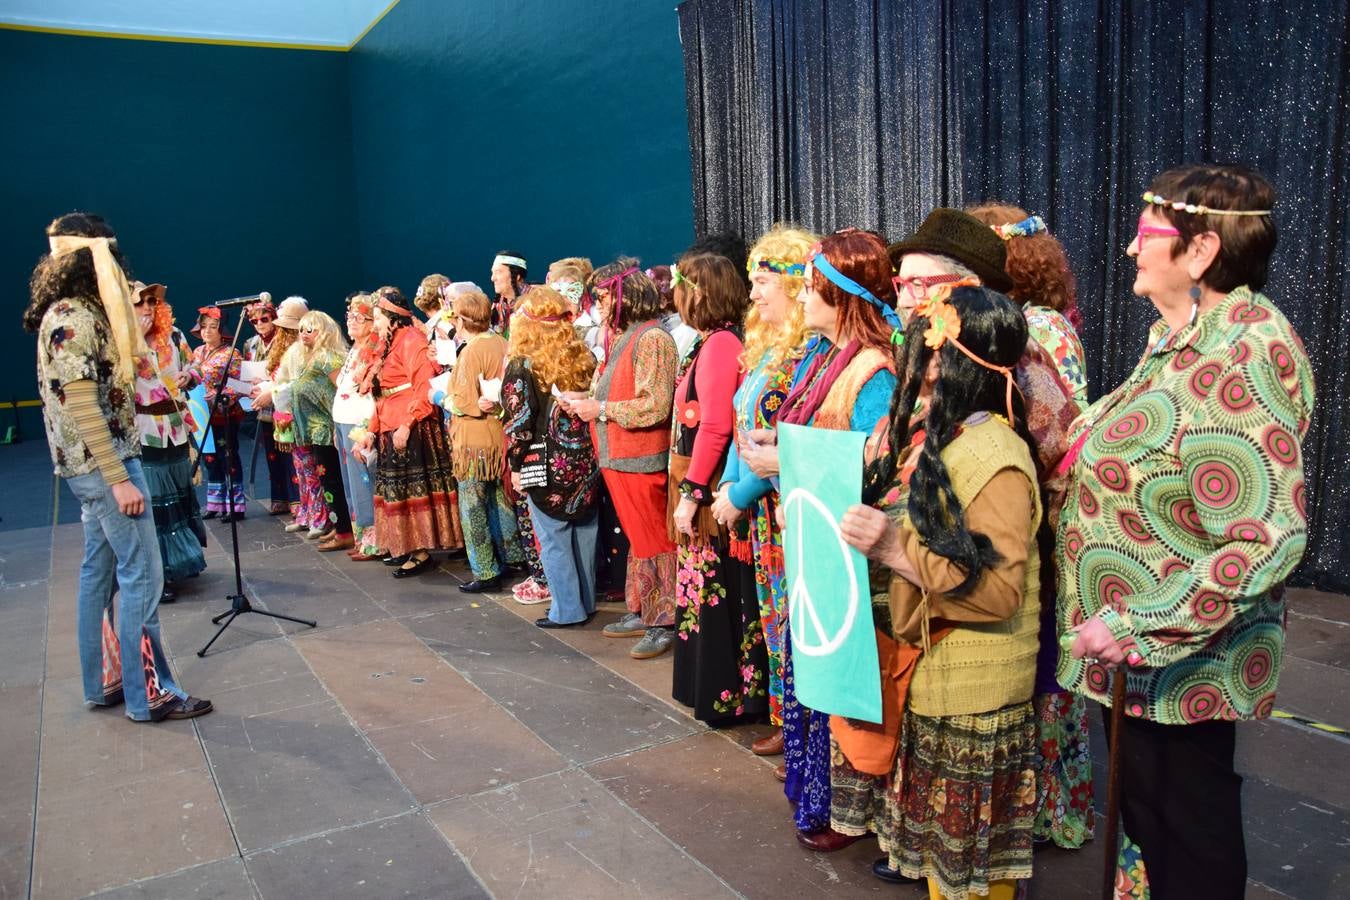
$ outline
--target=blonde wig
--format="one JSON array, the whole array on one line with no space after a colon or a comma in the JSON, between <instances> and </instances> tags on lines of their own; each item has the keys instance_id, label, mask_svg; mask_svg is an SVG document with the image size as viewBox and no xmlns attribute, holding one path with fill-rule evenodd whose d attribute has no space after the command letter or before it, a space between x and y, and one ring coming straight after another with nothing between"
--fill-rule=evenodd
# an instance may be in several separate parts
<instances>
[{"instance_id":1,"label":"blonde wig","mask_svg":"<svg viewBox=\"0 0 1350 900\"><path fill-rule=\"evenodd\" d=\"M316 337L313 345L301 350L301 363L306 366L325 351L331 351L344 357L348 348L336 321L326 313L318 310L311 310L302 317L299 323L301 330L313 329Z\"/></svg>"},{"instance_id":2,"label":"blonde wig","mask_svg":"<svg viewBox=\"0 0 1350 900\"><path fill-rule=\"evenodd\" d=\"M767 352L771 353L769 364L774 367L784 362L793 351L804 343L806 336L802 303L796 302L805 282L801 275L778 274L777 278L790 301L787 319L779 326L775 327L763 321L756 306L752 303L746 318L744 347L741 359L742 370L751 371ZM759 238L750 250L748 268L752 278L761 260L770 260L791 265L804 264L811 249L820 238L804 230L777 223L770 231Z\"/></svg>"},{"instance_id":3,"label":"blonde wig","mask_svg":"<svg viewBox=\"0 0 1350 900\"><path fill-rule=\"evenodd\" d=\"M588 390L597 361L583 341L578 338L572 324L571 306L563 296L547 286L535 286L524 294L510 322L509 357L529 359L537 387L541 394L548 394L554 385L565 391Z\"/></svg>"}]
</instances>

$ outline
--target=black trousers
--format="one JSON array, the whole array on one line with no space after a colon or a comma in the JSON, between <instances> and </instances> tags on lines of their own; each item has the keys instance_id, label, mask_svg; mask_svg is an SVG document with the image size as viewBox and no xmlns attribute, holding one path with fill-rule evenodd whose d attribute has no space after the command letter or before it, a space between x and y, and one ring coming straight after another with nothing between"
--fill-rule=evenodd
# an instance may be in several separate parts
<instances>
[{"instance_id":1,"label":"black trousers","mask_svg":"<svg viewBox=\"0 0 1350 900\"><path fill-rule=\"evenodd\" d=\"M274 437L274 423L270 421L258 420L256 438L262 445L269 474L269 497L272 502L297 502L299 496L294 471L291 453L278 451Z\"/></svg>"},{"instance_id":2,"label":"black trousers","mask_svg":"<svg viewBox=\"0 0 1350 900\"><path fill-rule=\"evenodd\" d=\"M1235 723L1216 721L1187 725L1170 725L1124 716L1121 739L1121 808L1124 832L1141 847L1152 899L1163 900L1205 898L1209 900L1241 900L1245 895L1247 868L1241 810L1241 777L1234 771ZM1110 735L1110 710L1102 708Z\"/></svg>"},{"instance_id":3,"label":"black trousers","mask_svg":"<svg viewBox=\"0 0 1350 900\"><path fill-rule=\"evenodd\" d=\"M307 448L311 453L316 467L320 473L320 482L330 514L330 521L334 526L337 533L344 536L352 534L352 523L348 504L342 480L342 465L338 449L331 445L314 445Z\"/></svg>"}]
</instances>

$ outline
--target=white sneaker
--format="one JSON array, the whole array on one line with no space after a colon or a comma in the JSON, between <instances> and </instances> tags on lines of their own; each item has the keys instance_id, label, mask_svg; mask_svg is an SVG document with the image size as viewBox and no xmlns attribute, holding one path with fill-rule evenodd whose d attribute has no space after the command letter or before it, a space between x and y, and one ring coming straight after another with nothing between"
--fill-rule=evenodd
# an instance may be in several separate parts
<instances>
[{"instance_id":1,"label":"white sneaker","mask_svg":"<svg viewBox=\"0 0 1350 900\"><path fill-rule=\"evenodd\" d=\"M298 522L293 522L284 526L284 531L288 533L296 533L307 530L307 526Z\"/></svg>"},{"instance_id":2,"label":"white sneaker","mask_svg":"<svg viewBox=\"0 0 1350 900\"><path fill-rule=\"evenodd\" d=\"M319 527L313 527L308 530L305 536L307 540L314 540L322 537L330 532L331 528L327 529Z\"/></svg>"}]
</instances>

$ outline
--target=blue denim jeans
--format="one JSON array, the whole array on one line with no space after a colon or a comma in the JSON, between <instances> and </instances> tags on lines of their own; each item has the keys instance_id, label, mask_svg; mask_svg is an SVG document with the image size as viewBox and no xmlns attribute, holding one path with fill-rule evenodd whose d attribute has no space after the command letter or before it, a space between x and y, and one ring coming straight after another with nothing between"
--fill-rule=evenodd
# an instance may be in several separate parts
<instances>
[{"instance_id":1,"label":"blue denim jeans","mask_svg":"<svg viewBox=\"0 0 1350 900\"><path fill-rule=\"evenodd\" d=\"M355 425L336 423L337 447L342 459L342 478L352 516L352 521L362 529L372 527L374 523L373 498L373 474L365 463L353 458L351 451L354 445L350 435Z\"/></svg>"},{"instance_id":2,"label":"blue denim jeans","mask_svg":"<svg viewBox=\"0 0 1350 900\"><path fill-rule=\"evenodd\" d=\"M98 472L65 479L80 503L85 542L77 609L77 633L85 702L103 704L103 616L117 592L113 621L120 644L122 682L127 716L141 722L152 719L147 691L147 675L141 652L142 637L148 637L159 691L186 698L174 680L162 646L157 609L163 586L163 570L150 501L150 493L139 458L124 461L129 476L146 500L146 511L134 518L122 514L109 486Z\"/></svg>"},{"instance_id":3,"label":"blue denim jeans","mask_svg":"<svg viewBox=\"0 0 1350 900\"><path fill-rule=\"evenodd\" d=\"M527 497L531 521L539 543L541 560L552 598L548 618L561 624L570 624L583 621L595 611L595 553L598 536L598 515L594 514L587 521L573 522L552 518L541 510Z\"/></svg>"}]
</instances>

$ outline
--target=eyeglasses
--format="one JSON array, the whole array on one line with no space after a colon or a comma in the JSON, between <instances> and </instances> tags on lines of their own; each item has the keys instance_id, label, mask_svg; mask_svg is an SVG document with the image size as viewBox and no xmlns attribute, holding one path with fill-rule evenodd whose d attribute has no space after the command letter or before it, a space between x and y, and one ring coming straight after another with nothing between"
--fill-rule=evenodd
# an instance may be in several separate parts
<instances>
[{"instance_id":1,"label":"eyeglasses","mask_svg":"<svg viewBox=\"0 0 1350 900\"><path fill-rule=\"evenodd\" d=\"M140 307L144 305L156 305L158 301L152 297L148 298L144 297L137 297L133 302L133 307Z\"/></svg>"},{"instance_id":2,"label":"eyeglasses","mask_svg":"<svg viewBox=\"0 0 1350 900\"><path fill-rule=\"evenodd\" d=\"M300 329L301 333L308 334L313 334L317 332L318 328L314 326L307 326Z\"/></svg>"},{"instance_id":3,"label":"eyeglasses","mask_svg":"<svg viewBox=\"0 0 1350 900\"><path fill-rule=\"evenodd\" d=\"M1148 238L1154 236L1179 237L1181 233L1174 227L1152 225L1147 223L1141 214L1138 224L1135 239L1138 247L1141 252Z\"/></svg>"},{"instance_id":4,"label":"eyeglasses","mask_svg":"<svg viewBox=\"0 0 1350 900\"><path fill-rule=\"evenodd\" d=\"M255 324L266 324L274 321L274 317L268 316L259 316L250 320Z\"/></svg>"},{"instance_id":5,"label":"eyeglasses","mask_svg":"<svg viewBox=\"0 0 1350 900\"><path fill-rule=\"evenodd\" d=\"M940 274L924 276L913 276L906 278L897 275L892 278L892 283L898 295L902 290L906 291L914 298L918 300L924 300L932 288L944 284L952 283L960 280L963 276L956 274Z\"/></svg>"}]
</instances>

